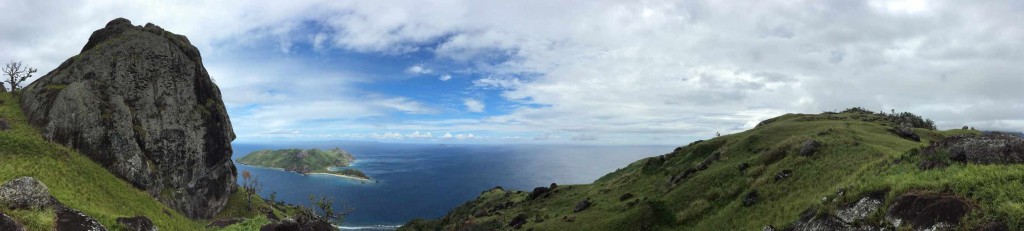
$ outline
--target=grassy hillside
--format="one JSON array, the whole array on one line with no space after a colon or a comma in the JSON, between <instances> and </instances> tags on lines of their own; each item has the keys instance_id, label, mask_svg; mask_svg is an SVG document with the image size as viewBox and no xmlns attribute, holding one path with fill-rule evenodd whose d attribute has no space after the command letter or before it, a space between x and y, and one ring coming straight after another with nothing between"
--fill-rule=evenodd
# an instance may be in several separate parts
<instances>
[{"instance_id":1,"label":"grassy hillside","mask_svg":"<svg viewBox=\"0 0 1024 231\"><path fill-rule=\"evenodd\" d=\"M910 192L929 192L958 195L967 199L977 207L960 224L969 230L992 221L1003 221L1014 231L1024 227L1024 165L994 165L954 164L947 168L920 170L917 165L923 157L918 152L932 141L959 134L978 134L971 130L938 131L927 128L930 123L914 124L913 132L920 136L920 142L898 136L889 130L897 125L892 117L860 110L850 110L842 113L825 113L817 115L789 114L768 120L752 130L692 143L665 155L640 160L604 176L590 184L557 186L551 192L534 199L529 198L529 192L494 189L483 192L477 199L452 210L444 219L411 221L402 230L479 230L510 229L509 224L518 216L527 222L520 228L539 230L761 230L764 226L785 227L797 220L803 212L813 208L819 211L832 211L872 193L882 192L885 196L883 207L869 217L869 224L881 224L885 211L897 196ZM801 149L808 140L815 140L820 144L812 155L800 155ZM694 172L673 184L671 180L689 169L696 169L704 161L706 169ZM578 213L573 210L585 199L592 205ZM756 193L757 199L745 206L743 200ZM748 166L740 171L742 163Z\"/></svg>"},{"instance_id":2,"label":"grassy hillside","mask_svg":"<svg viewBox=\"0 0 1024 231\"><path fill-rule=\"evenodd\" d=\"M122 230L123 228L116 223L115 218L140 215L148 217L162 230L206 230L207 220L192 220L157 201L148 194L135 188L125 181L115 176L99 165L72 149L44 140L37 129L29 125L21 111L18 101L9 93L0 93L0 118L5 118L12 126L11 130L0 131L0 182L5 182L16 177L29 176L36 178L48 186L51 194L68 207L80 210L87 215L96 219L109 229ZM5 208L0 208L3 212L12 216L31 230L51 230L54 216L52 211L12 211ZM229 200L229 206L217 217L258 217L263 215L249 211L239 192ZM258 197L255 206L266 206Z\"/></svg>"},{"instance_id":3,"label":"grassy hillside","mask_svg":"<svg viewBox=\"0 0 1024 231\"><path fill-rule=\"evenodd\" d=\"M306 150L300 149L262 150L253 152L237 160L238 163L247 165L276 168L281 168L290 171L294 171L302 173L325 173L336 174L364 179L370 178L362 172L356 169L349 168L333 171L329 168L349 166L356 159L353 155L339 148L335 148L330 150L310 149Z\"/></svg>"}]
</instances>

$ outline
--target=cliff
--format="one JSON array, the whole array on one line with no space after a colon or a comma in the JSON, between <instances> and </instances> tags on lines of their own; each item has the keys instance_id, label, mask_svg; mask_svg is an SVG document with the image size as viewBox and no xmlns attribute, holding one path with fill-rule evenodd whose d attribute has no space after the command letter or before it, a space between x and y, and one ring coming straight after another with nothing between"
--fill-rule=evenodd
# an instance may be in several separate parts
<instances>
[{"instance_id":1,"label":"cliff","mask_svg":"<svg viewBox=\"0 0 1024 231\"><path fill-rule=\"evenodd\" d=\"M76 149L114 174L155 197L160 201L192 218L209 218L224 207L235 186L236 170L231 160L232 151L230 143L235 137L219 91L204 67L198 49L191 45L186 37L166 31L156 25L134 26L127 19L119 18L109 22L105 27L94 32L79 54L66 60L57 68L26 87L21 100L21 105L29 123L39 129L45 139Z\"/></svg>"}]
</instances>

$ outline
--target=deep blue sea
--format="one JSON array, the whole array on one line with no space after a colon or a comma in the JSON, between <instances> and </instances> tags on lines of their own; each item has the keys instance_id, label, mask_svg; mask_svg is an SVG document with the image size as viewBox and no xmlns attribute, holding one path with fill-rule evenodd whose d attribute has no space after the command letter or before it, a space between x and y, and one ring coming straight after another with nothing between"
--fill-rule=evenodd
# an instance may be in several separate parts
<instances>
[{"instance_id":1,"label":"deep blue sea","mask_svg":"<svg viewBox=\"0 0 1024 231\"><path fill-rule=\"evenodd\" d=\"M438 218L454 207L474 198L482 191L498 186L508 189L531 190L535 187L546 186L553 182L561 185L589 183L604 175L639 159L671 152L673 147L661 146L585 146L563 145L476 145L404 144L348 141L325 142L257 143L234 143L234 158L238 159L256 150L288 148L328 148L339 147L352 153L358 159L353 165L380 183L369 183L332 176L320 175L303 176L292 172L238 165L239 172L247 170L256 176L263 185L262 196L266 197L272 192L277 192L277 198L288 203L310 206L309 194L325 195L334 199L337 209L340 203L346 203L355 210L344 219L341 229L383 230L392 229L414 218Z\"/></svg>"}]
</instances>

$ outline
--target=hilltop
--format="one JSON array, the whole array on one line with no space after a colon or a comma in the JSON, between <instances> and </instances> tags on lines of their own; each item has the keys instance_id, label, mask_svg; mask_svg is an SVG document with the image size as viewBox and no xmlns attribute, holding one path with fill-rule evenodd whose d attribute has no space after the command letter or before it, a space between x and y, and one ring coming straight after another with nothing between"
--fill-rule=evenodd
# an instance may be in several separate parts
<instances>
[{"instance_id":1,"label":"hilltop","mask_svg":"<svg viewBox=\"0 0 1024 231\"><path fill-rule=\"evenodd\" d=\"M237 160L241 164L264 167L274 168L278 168L303 174L313 174L317 173L337 175L364 180L369 180L370 178L362 172L353 168L333 169L336 167L346 167L355 161L355 157L351 154L339 148L335 148L330 150L310 149L306 150L300 149L262 150L253 152Z\"/></svg>"},{"instance_id":2,"label":"hilltop","mask_svg":"<svg viewBox=\"0 0 1024 231\"><path fill-rule=\"evenodd\" d=\"M885 114L854 108L845 111L816 114L789 114L766 120L751 130L687 144L663 155L642 159L606 175L590 184L541 186L528 192L498 188L483 191L477 198L451 210L446 216L434 220L416 219L399 230L787 230L906 230L945 229L992 230L1018 230L1023 228L1024 206L1024 165L1024 141L1017 137L998 134L981 135L978 131L963 129L936 131L930 121L909 113Z\"/></svg>"}]
</instances>

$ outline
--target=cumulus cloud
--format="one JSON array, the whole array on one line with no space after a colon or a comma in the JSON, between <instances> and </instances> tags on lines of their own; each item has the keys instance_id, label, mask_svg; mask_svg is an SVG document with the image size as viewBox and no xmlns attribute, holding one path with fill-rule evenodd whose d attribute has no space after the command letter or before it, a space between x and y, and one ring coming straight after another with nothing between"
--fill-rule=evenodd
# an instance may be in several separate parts
<instances>
[{"instance_id":1,"label":"cumulus cloud","mask_svg":"<svg viewBox=\"0 0 1024 231\"><path fill-rule=\"evenodd\" d=\"M485 104L481 101L474 99L467 98L463 100L464 105L468 111L473 112L484 112L485 108Z\"/></svg>"},{"instance_id":2,"label":"cumulus cloud","mask_svg":"<svg viewBox=\"0 0 1024 231\"><path fill-rule=\"evenodd\" d=\"M452 77L450 74L446 74L444 75L440 75L438 79L442 81L447 81L453 78Z\"/></svg>"},{"instance_id":3,"label":"cumulus cloud","mask_svg":"<svg viewBox=\"0 0 1024 231\"><path fill-rule=\"evenodd\" d=\"M1024 29L1016 23L1024 20L1024 7L1013 1L985 2L904 0L893 1L761 1L738 4L716 1L541 1L483 2L460 0L436 2L304 1L284 6L257 1L176 2L149 4L102 1L66 2L17 0L0 3L0 20L14 22L0 25L0 31L19 31L0 34L0 60L24 60L45 71L53 68L84 45L87 35L114 16L126 16L138 24L149 21L186 35L204 52L204 60L215 62L231 55L225 51L270 40L283 50L300 43L308 43L316 49L332 49L389 55L429 52L437 59L468 63L481 77L472 81L471 90L497 91L502 99L516 103L506 114L446 125L530 132L553 131L565 134L601 134L602 140L629 139L640 142L663 138L669 142L742 130L763 119L789 112L816 112L861 106L874 110L910 111L936 120L943 129L971 125L983 129L1024 130L1024 103L1018 102L1024 95L1023 87ZM319 103L339 103L344 108L321 111L374 117L389 111L430 114L438 111L407 96L382 96L369 100L355 94L313 99L306 108L315 108ZM297 92L244 90L248 85L265 83L223 74L246 69L225 63L212 71L228 93L257 97L229 99L234 106L292 99ZM287 124L290 117L316 117L284 112L257 112L232 116L232 120L259 127L258 132L276 128L258 124ZM438 121L399 121L388 126L445 129ZM405 71L426 75L434 70L415 64ZM305 110L298 106L281 105L265 106L266 110ZM319 32L304 34L302 24L315 21ZM185 11L194 17L180 17Z\"/></svg>"},{"instance_id":4,"label":"cumulus cloud","mask_svg":"<svg viewBox=\"0 0 1024 231\"><path fill-rule=\"evenodd\" d=\"M410 66L406 70L406 72L419 75L422 74L428 74L432 72L432 70L423 66L422 64L418 64Z\"/></svg>"}]
</instances>

